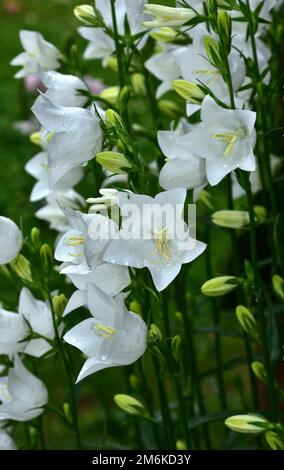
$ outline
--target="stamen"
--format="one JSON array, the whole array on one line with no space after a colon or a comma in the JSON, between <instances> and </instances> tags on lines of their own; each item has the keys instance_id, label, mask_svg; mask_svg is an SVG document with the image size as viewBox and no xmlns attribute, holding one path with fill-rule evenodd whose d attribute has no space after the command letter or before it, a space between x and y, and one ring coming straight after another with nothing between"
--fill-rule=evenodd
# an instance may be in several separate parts
<instances>
[{"instance_id":1,"label":"stamen","mask_svg":"<svg viewBox=\"0 0 284 470\"><path fill-rule=\"evenodd\" d=\"M117 329L108 326L97 324L95 328L95 330L98 335L99 336L105 339L112 339L117 332Z\"/></svg>"},{"instance_id":2,"label":"stamen","mask_svg":"<svg viewBox=\"0 0 284 470\"><path fill-rule=\"evenodd\" d=\"M172 258L172 254L169 245L168 229L169 228L165 227L163 229L154 231L154 238L155 248L157 252L158 252L165 262L169 262Z\"/></svg>"},{"instance_id":3,"label":"stamen","mask_svg":"<svg viewBox=\"0 0 284 470\"><path fill-rule=\"evenodd\" d=\"M245 129L239 129L239 130L235 132L231 132L217 133L213 134L212 137L219 140L225 144L226 144L226 148L223 154L225 158L226 157L230 155L232 151L234 146L238 140L239 139L244 138L246 134Z\"/></svg>"}]
</instances>

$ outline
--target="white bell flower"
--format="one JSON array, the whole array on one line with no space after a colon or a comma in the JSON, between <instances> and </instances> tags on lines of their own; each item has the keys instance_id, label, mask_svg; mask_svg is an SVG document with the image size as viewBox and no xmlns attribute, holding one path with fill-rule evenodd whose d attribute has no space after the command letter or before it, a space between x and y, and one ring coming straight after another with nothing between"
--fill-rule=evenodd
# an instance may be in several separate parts
<instances>
[{"instance_id":1,"label":"white bell flower","mask_svg":"<svg viewBox=\"0 0 284 470\"><path fill-rule=\"evenodd\" d=\"M94 284L111 296L117 295L122 290L130 284L130 278L128 268L117 266L103 262L103 255L110 242L112 235L118 232L118 226L109 218L99 214L84 214L78 211L67 210L66 213L71 229L67 231L60 240L55 251L55 259L63 262L61 270L61 274L65 274L72 282L78 290L74 292L69 301L65 311L65 315L77 308L86 305L86 293L88 284Z\"/></svg>"},{"instance_id":2,"label":"white bell flower","mask_svg":"<svg viewBox=\"0 0 284 470\"><path fill-rule=\"evenodd\" d=\"M22 247L23 241L23 237L21 232L16 224L10 219L0 215L0 265L10 263L18 254Z\"/></svg>"},{"instance_id":3,"label":"white bell flower","mask_svg":"<svg viewBox=\"0 0 284 470\"><path fill-rule=\"evenodd\" d=\"M256 133L255 129L256 113L248 110L235 110L225 109L217 105L210 96L206 96L202 104L201 113L201 123L196 126L191 132L188 137L188 144L194 153L201 158L206 159L206 173L208 181L212 186L216 185L228 174L238 168L249 172L255 171L256 167L255 157L253 151L256 140Z\"/></svg>"},{"instance_id":4,"label":"white bell flower","mask_svg":"<svg viewBox=\"0 0 284 470\"><path fill-rule=\"evenodd\" d=\"M44 94L45 97L49 99L55 104L60 106L69 107L83 107L86 103L88 99L87 97L79 93L79 90L88 91L88 88L84 81L77 76L62 74L55 71L42 71L40 74L40 78L47 90Z\"/></svg>"},{"instance_id":5,"label":"white bell flower","mask_svg":"<svg viewBox=\"0 0 284 470\"><path fill-rule=\"evenodd\" d=\"M37 74L39 65L44 70L54 70L60 67L59 59L61 58L61 53L54 45L46 41L40 33L26 30L20 30L20 40L23 47L25 50L12 60L11 65L16 66L22 66L22 69L14 75L17 78L22 78L32 74Z\"/></svg>"},{"instance_id":6,"label":"white bell flower","mask_svg":"<svg viewBox=\"0 0 284 470\"><path fill-rule=\"evenodd\" d=\"M43 220L49 223L51 229L53 229L59 232L66 232L70 227L66 216L60 207L71 208L77 210L83 207L85 203L84 198L80 194L75 191L71 189L58 191L53 191L47 196L46 200L46 204L37 211L35 215L38 219Z\"/></svg>"},{"instance_id":7,"label":"white bell flower","mask_svg":"<svg viewBox=\"0 0 284 470\"><path fill-rule=\"evenodd\" d=\"M46 388L43 382L36 377L29 371L25 368L18 356L16 356L14 362L14 367L9 370L8 376L0 378L0 400L3 404L0 404L0 420L11 420L23 422L29 421L41 415L43 411L43 407L48 403L48 396Z\"/></svg>"},{"instance_id":8,"label":"white bell flower","mask_svg":"<svg viewBox=\"0 0 284 470\"><path fill-rule=\"evenodd\" d=\"M194 127L187 126L190 130L184 133L182 128L174 131L158 131L158 142L163 154L167 157L167 161L161 170L159 177L159 182L162 188L168 190L178 188L192 189L201 187L207 183L205 168L205 162L194 154L188 144L188 138L191 131Z\"/></svg>"},{"instance_id":9,"label":"white bell flower","mask_svg":"<svg viewBox=\"0 0 284 470\"><path fill-rule=\"evenodd\" d=\"M95 286L88 286L88 306L93 317L82 322L66 333L64 337L65 341L82 351L88 357L78 376L77 382L94 373L106 368L131 364L144 354L146 348L147 328L145 323L140 316L128 311L124 303L124 297L122 293L113 299Z\"/></svg>"},{"instance_id":10,"label":"white bell flower","mask_svg":"<svg viewBox=\"0 0 284 470\"><path fill-rule=\"evenodd\" d=\"M22 352L27 344L22 342L29 334L29 329L24 318L20 314L5 310L1 308L0 311L0 354L4 354L10 356L12 356L18 352Z\"/></svg>"},{"instance_id":11,"label":"white bell flower","mask_svg":"<svg viewBox=\"0 0 284 470\"><path fill-rule=\"evenodd\" d=\"M190 237L183 219L183 208L186 196L186 189L175 189L158 194L155 198L148 196L119 192L118 203L122 213L122 227L116 238L112 240L104 255L104 261L124 266L131 266L139 269L146 267L150 270L154 283L158 291L165 289L180 272L182 264L190 262L202 254L206 247L204 243L197 241ZM130 217L131 224L127 215L129 210L133 212L133 217Z\"/></svg>"},{"instance_id":12,"label":"white bell flower","mask_svg":"<svg viewBox=\"0 0 284 470\"><path fill-rule=\"evenodd\" d=\"M38 98L32 109L33 112L41 124L50 133L50 141L47 147L49 166L53 168L51 179L51 186L55 185L60 178L73 168L94 158L96 154L101 150L103 137L101 127L99 121L93 108L89 109L85 109L77 107L64 107L56 105L44 96Z\"/></svg>"},{"instance_id":13,"label":"white bell flower","mask_svg":"<svg viewBox=\"0 0 284 470\"><path fill-rule=\"evenodd\" d=\"M48 156L47 152L42 151L37 154L26 164L25 168L26 172L34 177L37 181L32 190L30 197L30 202L35 202L47 197L51 193L50 184L50 179L52 171L52 168L49 168L48 161ZM83 169L81 165L73 168L65 174L63 176L53 187L53 191L61 191L65 189L70 189L74 186L82 179L83 175Z\"/></svg>"}]
</instances>

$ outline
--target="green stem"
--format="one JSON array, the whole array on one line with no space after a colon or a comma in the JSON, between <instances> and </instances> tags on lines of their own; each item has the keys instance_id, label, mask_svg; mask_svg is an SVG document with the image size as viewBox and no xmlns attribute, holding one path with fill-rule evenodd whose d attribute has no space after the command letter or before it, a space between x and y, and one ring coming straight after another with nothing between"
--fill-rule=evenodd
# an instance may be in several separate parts
<instances>
[{"instance_id":1,"label":"green stem","mask_svg":"<svg viewBox=\"0 0 284 470\"><path fill-rule=\"evenodd\" d=\"M77 411L76 398L74 383L74 380L72 376L72 362L67 351L65 352L62 341L59 335L57 324L56 315L53 306L53 304L48 285L48 282L46 281L44 290L45 298L49 302L50 308L52 314L52 318L55 335L56 344L63 363L69 385L70 399L71 408L73 420L73 424L75 433L76 443L78 450L82 449L81 437L79 428Z\"/></svg>"},{"instance_id":2,"label":"green stem","mask_svg":"<svg viewBox=\"0 0 284 470\"><path fill-rule=\"evenodd\" d=\"M253 202L253 197L249 177L246 172L240 172L244 185L246 191L250 221L251 258L254 277L254 286L258 313L260 324L264 356L264 363L268 380L268 389L271 407L274 421L276 422L278 418L277 407L277 398L276 387L270 355L270 350L267 325L265 314L265 307L263 299L263 291L264 287L260 275L258 267L257 240L255 216Z\"/></svg>"},{"instance_id":3,"label":"green stem","mask_svg":"<svg viewBox=\"0 0 284 470\"><path fill-rule=\"evenodd\" d=\"M188 450L192 449L191 437L188 425L187 411L187 407L179 377L178 376L175 365L175 361L172 352L171 339L172 339L170 323L169 317L168 304L167 294L165 291L162 296L161 307L162 305L162 312L161 312L163 319L165 333L165 337L166 355L168 367L175 390L176 394L179 412L179 415L183 431L186 444Z\"/></svg>"}]
</instances>

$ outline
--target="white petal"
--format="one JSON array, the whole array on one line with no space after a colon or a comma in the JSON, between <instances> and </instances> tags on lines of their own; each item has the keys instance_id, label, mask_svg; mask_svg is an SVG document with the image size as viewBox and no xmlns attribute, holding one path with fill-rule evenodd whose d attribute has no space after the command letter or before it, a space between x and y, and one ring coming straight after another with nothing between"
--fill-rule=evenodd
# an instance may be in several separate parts
<instances>
[{"instance_id":1,"label":"white petal","mask_svg":"<svg viewBox=\"0 0 284 470\"><path fill-rule=\"evenodd\" d=\"M23 240L22 234L17 226L12 220L2 216L0 216L0 264L6 264L12 261L18 254L21 249Z\"/></svg>"},{"instance_id":2,"label":"white petal","mask_svg":"<svg viewBox=\"0 0 284 470\"><path fill-rule=\"evenodd\" d=\"M8 433L3 430L0 430L0 450L16 450L16 446L12 438Z\"/></svg>"},{"instance_id":3,"label":"white petal","mask_svg":"<svg viewBox=\"0 0 284 470\"><path fill-rule=\"evenodd\" d=\"M72 294L64 311L64 316L68 315L71 312L83 306L87 306L87 295L86 291L82 290L77 290Z\"/></svg>"}]
</instances>

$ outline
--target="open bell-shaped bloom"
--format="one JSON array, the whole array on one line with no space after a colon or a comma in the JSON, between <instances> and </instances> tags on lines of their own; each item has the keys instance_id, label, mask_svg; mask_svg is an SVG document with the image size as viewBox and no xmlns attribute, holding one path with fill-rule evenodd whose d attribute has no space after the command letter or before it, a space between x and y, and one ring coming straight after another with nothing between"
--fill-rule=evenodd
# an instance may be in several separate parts
<instances>
[{"instance_id":1,"label":"open bell-shaped bloom","mask_svg":"<svg viewBox=\"0 0 284 470\"><path fill-rule=\"evenodd\" d=\"M0 265L10 263L18 254L21 249L23 241L22 234L17 225L10 219L0 215Z\"/></svg>"},{"instance_id":2,"label":"open bell-shaped bloom","mask_svg":"<svg viewBox=\"0 0 284 470\"><path fill-rule=\"evenodd\" d=\"M28 173L34 177L37 181L32 190L30 197L30 202L35 202L47 197L51 193L50 184L50 180L52 172L52 168L49 167L48 160L48 156L47 152L43 151L37 154L26 164L25 169ZM82 179L83 175L83 169L81 165L73 168L65 174L57 182L53 187L53 191L61 191L65 189L67 190L72 188Z\"/></svg>"},{"instance_id":3,"label":"open bell-shaped bloom","mask_svg":"<svg viewBox=\"0 0 284 470\"><path fill-rule=\"evenodd\" d=\"M206 247L204 243L197 241L190 236L186 225L183 219L183 212L186 195L186 190L181 188L160 193L154 198L147 196L120 192L118 196L118 202L122 215L122 224L121 229L117 235L111 242L104 255L104 260L111 263L138 268L147 267L150 271L157 290L161 291L167 287L180 272L182 264L190 262L202 254Z\"/></svg>"},{"instance_id":4,"label":"open bell-shaped bloom","mask_svg":"<svg viewBox=\"0 0 284 470\"><path fill-rule=\"evenodd\" d=\"M47 150L49 166L53 169L50 181L51 187L57 183L67 172L73 168L94 158L96 154L102 149L102 130L99 121L93 108L87 109L76 107L67 107L59 106L55 104L43 95L37 99L32 109L33 112L45 130L49 132L49 142Z\"/></svg>"},{"instance_id":5,"label":"open bell-shaped bloom","mask_svg":"<svg viewBox=\"0 0 284 470\"><path fill-rule=\"evenodd\" d=\"M37 74L39 65L44 70L54 70L60 67L59 59L62 57L60 51L52 44L45 40L41 34L37 32L25 30L20 30L20 40L23 47L25 50L12 60L11 65L16 66L22 66L22 69L14 76L19 79L32 74Z\"/></svg>"},{"instance_id":6,"label":"open bell-shaped bloom","mask_svg":"<svg viewBox=\"0 0 284 470\"><path fill-rule=\"evenodd\" d=\"M188 143L193 152L198 156L205 159L206 163L206 173L208 181L212 186L216 185L228 174L238 168L247 171L255 171L256 167L255 157L253 151L256 139L255 125L256 117L256 113L248 110L235 110L225 109L217 105L210 96L206 96L203 102L201 110L201 123L194 128L189 135L188 139Z\"/></svg>"},{"instance_id":7,"label":"open bell-shaped bloom","mask_svg":"<svg viewBox=\"0 0 284 470\"><path fill-rule=\"evenodd\" d=\"M44 94L45 97L49 99L55 104L60 106L69 107L82 107L87 103L88 98L82 94L81 95L79 90L88 91L88 87L82 79L76 76L72 75L62 74L58 72L54 71L41 71L40 76L41 80L47 90Z\"/></svg>"},{"instance_id":8,"label":"open bell-shaped bloom","mask_svg":"<svg viewBox=\"0 0 284 470\"><path fill-rule=\"evenodd\" d=\"M43 411L43 407L48 403L48 396L46 388L43 382L36 377L29 371L25 367L18 356L16 356L14 362L14 367L9 370L8 376L0 378L0 400L3 404L0 404L0 420L11 420L23 422L29 421L41 415Z\"/></svg>"},{"instance_id":9,"label":"open bell-shaped bloom","mask_svg":"<svg viewBox=\"0 0 284 470\"><path fill-rule=\"evenodd\" d=\"M24 318L20 314L5 310L1 308L0 311L0 354L4 354L10 356L14 355L15 353L23 351L26 345L26 343L21 342L29 335L29 329Z\"/></svg>"},{"instance_id":10,"label":"open bell-shaped bloom","mask_svg":"<svg viewBox=\"0 0 284 470\"><path fill-rule=\"evenodd\" d=\"M161 149L167 160L160 173L159 178L159 182L163 189L169 190L182 187L188 189L200 188L207 182L205 170L205 162L194 154L188 144L188 138L190 133L194 126L186 126L186 129L182 128L174 131L158 131L158 142Z\"/></svg>"},{"instance_id":11,"label":"open bell-shaped bloom","mask_svg":"<svg viewBox=\"0 0 284 470\"><path fill-rule=\"evenodd\" d=\"M124 297L122 293L113 299L98 288L90 285L88 288L88 306L93 317L80 323L65 334L64 340L82 351L88 357L78 376L77 382L94 373L105 368L132 364L145 353L146 347L147 328L145 323L140 316L128 311L124 303Z\"/></svg>"}]
</instances>

